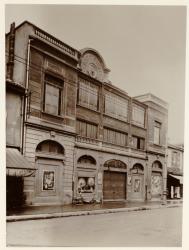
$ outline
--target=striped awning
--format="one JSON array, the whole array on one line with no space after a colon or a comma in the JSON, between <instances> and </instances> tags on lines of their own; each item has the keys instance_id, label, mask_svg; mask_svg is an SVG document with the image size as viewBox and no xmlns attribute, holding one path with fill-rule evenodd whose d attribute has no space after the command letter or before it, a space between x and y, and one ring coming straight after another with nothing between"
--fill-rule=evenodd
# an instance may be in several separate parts
<instances>
[{"instance_id":1,"label":"striped awning","mask_svg":"<svg viewBox=\"0 0 189 250\"><path fill-rule=\"evenodd\" d=\"M7 175L16 176L29 176L33 174L35 170L35 168L16 148L6 148L6 173Z\"/></svg>"}]
</instances>

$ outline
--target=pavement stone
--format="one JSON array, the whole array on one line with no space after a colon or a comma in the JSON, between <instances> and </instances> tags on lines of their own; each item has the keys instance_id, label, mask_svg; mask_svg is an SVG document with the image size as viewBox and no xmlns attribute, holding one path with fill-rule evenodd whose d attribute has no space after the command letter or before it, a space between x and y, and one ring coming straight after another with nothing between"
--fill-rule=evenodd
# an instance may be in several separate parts
<instances>
[{"instance_id":1,"label":"pavement stone","mask_svg":"<svg viewBox=\"0 0 189 250\"><path fill-rule=\"evenodd\" d=\"M105 205L98 204L98 206L92 205L89 206L85 205L77 207L73 206L64 206L64 211L60 212L56 212L57 207L50 206L46 207L46 210L41 207L30 207L29 214L22 214L8 215L6 219L7 222L11 222L29 220L47 219L63 217L77 216L88 215L103 214L110 213L125 212L138 211L155 209L176 207L182 206L182 200L177 200L175 201L171 200L166 202L166 204L162 203L162 201L160 202L139 202L117 203L108 203ZM44 211L49 211L45 214ZM32 208L34 209L32 213ZM97 208L99 209L94 209Z\"/></svg>"}]
</instances>

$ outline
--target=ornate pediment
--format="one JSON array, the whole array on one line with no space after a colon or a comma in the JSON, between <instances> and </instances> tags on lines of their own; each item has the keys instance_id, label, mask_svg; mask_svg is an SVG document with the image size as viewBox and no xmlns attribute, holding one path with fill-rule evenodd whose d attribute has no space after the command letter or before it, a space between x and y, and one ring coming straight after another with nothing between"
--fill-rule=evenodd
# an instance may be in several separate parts
<instances>
[{"instance_id":1,"label":"ornate pediment","mask_svg":"<svg viewBox=\"0 0 189 250\"><path fill-rule=\"evenodd\" d=\"M107 77L108 75L109 69L106 68L105 64L103 59L98 52L92 49L85 49L81 50L80 67L83 73L84 73L102 82L103 82L107 81Z\"/></svg>"}]
</instances>

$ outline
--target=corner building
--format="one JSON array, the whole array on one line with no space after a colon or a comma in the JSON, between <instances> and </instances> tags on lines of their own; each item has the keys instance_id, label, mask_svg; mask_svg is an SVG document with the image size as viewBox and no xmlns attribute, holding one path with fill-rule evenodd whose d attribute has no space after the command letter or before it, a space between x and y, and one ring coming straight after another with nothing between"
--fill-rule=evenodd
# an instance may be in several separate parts
<instances>
[{"instance_id":1,"label":"corner building","mask_svg":"<svg viewBox=\"0 0 189 250\"><path fill-rule=\"evenodd\" d=\"M111 200L115 201L122 200L128 201L133 200L161 200L165 194L166 188L166 157L167 113L167 104L162 100L151 94L140 96L133 98L110 82L107 75L110 71L107 67L103 58L96 50L89 48L79 51L66 44L34 25L26 21L15 28L14 60L13 77L14 81L25 88L25 118L23 126L23 150L24 156L35 169L34 175L24 178L24 190L27 205L38 204L70 204L81 199L87 202L95 201L100 202ZM9 32L6 36L6 49L10 54L9 45Z\"/></svg>"}]
</instances>

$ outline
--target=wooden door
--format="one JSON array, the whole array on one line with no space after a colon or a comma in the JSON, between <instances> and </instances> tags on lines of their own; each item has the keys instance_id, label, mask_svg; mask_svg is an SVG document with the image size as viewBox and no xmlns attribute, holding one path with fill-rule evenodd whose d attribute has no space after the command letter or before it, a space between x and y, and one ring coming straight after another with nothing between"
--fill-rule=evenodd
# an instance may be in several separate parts
<instances>
[{"instance_id":1,"label":"wooden door","mask_svg":"<svg viewBox=\"0 0 189 250\"><path fill-rule=\"evenodd\" d=\"M104 170L103 187L103 198L106 200L111 200L126 199L126 173L117 172L105 171Z\"/></svg>"}]
</instances>

